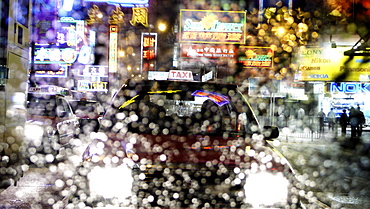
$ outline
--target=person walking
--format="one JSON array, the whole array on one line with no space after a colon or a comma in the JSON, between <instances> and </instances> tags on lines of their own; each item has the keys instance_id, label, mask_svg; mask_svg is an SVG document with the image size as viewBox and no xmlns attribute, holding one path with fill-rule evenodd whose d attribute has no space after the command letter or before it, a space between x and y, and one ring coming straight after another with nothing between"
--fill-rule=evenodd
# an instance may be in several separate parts
<instances>
[{"instance_id":1,"label":"person walking","mask_svg":"<svg viewBox=\"0 0 370 209\"><path fill-rule=\"evenodd\" d=\"M342 136L346 136L346 131L348 123L348 116L346 112L347 112L346 109L343 109L343 112L340 117L339 121L341 128L341 132Z\"/></svg>"},{"instance_id":2,"label":"person walking","mask_svg":"<svg viewBox=\"0 0 370 209\"><path fill-rule=\"evenodd\" d=\"M303 120L305 115L305 110L301 107L300 107L297 114L297 118L301 120Z\"/></svg>"},{"instance_id":3,"label":"person walking","mask_svg":"<svg viewBox=\"0 0 370 209\"><path fill-rule=\"evenodd\" d=\"M318 112L318 113L317 117L318 115L319 125L319 132L322 133L324 132L324 119L326 115L323 110L323 109L322 107L320 112Z\"/></svg>"},{"instance_id":4,"label":"person walking","mask_svg":"<svg viewBox=\"0 0 370 209\"><path fill-rule=\"evenodd\" d=\"M362 136L363 126L364 123L365 125L365 119L364 114L361 110L359 106L357 107L358 113L358 119L359 121L357 129L357 134L360 138Z\"/></svg>"},{"instance_id":5,"label":"person walking","mask_svg":"<svg viewBox=\"0 0 370 209\"><path fill-rule=\"evenodd\" d=\"M351 127L351 138L356 138L358 135L359 116L360 114L357 109L356 109L353 107L351 107L349 113L349 123Z\"/></svg>"},{"instance_id":6,"label":"person walking","mask_svg":"<svg viewBox=\"0 0 370 209\"><path fill-rule=\"evenodd\" d=\"M333 108L331 108L328 114L328 118L329 130L333 130L334 131L336 119L336 115L333 110Z\"/></svg>"}]
</instances>

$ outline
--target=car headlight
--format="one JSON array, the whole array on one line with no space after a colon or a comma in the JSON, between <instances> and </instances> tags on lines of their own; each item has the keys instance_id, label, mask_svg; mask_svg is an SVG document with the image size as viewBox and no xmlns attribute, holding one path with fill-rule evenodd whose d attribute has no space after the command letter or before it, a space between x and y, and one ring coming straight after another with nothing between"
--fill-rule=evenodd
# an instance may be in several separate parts
<instances>
[{"instance_id":1,"label":"car headlight","mask_svg":"<svg viewBox=\"0 0 370 209\"><path fill-rule=\"evenodd\" d=\"M288 192L289 182L287 178L280 172L274 173L269 172L260 172L249 174L246 180L244 187L246 202L250 204L254 207L258 208L262 206L282 206L287 205L288 197Z\"/></svg>"},{"instance_id":2,"label":"car headlight","mask_svg":"<svg viewBox=\"0 0 370 209\"><path fill-rule=\"evenodd\" d=\"M89 184L90 194L92 197L117 198L122 201L126 199L131 196L133 179L132 174L132 170L125 164L121 164L120 166L114 167L106 166L102 167L98 166L93 167L91 171L89 172L87 176Z\"/></svg>"},{"instance_id":3,"label":"car headlight","mask_svg":"<svg viewBox=\"0 0 370 209\"><path fill-rule=\"evenodd\" d=\"M44 134L44 128L42 126L36 125L27 125L26 124L24 134L25 132L25 137L36 146L41 146L42 141Z\"/></svg>"}]
</instances>

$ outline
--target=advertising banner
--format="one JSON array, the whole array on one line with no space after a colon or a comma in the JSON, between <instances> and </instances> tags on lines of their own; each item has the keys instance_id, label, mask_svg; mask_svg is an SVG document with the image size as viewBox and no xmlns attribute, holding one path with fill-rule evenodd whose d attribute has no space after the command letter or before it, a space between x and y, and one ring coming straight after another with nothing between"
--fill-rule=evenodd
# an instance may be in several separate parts
<instances>
[{"instance_id":1,"label":"advertising banner","mask_svg":"<svg viewBox=\"0 0 370 209\"><path fill-rule=\"evenodd\" d=\"M245 68L249 68L254 67L259 68L266 67L264 68L272 67L273 65L273 54L274 56L273 50L269 47L261 47L245 46L241 46L238 51L238 61L242 63Z\"/></svg>"},{"instance_id":2,"label":"advertising banner","mask_svg":"<svg viewBox=\"0 0 370 209\"><path fill-rule=\"evenodd\" d=\"M236 47L233 45L226 44L222 45L200 44L183 44L181 50L181 57L188 58L199 58L203 57L208 58L235 58L236 56Z\"/></svg>"},{"instance_id":3,"label":"advertising banner","mask_svg":"<svg viewBox=\"0 0 370 209\"><path fill-rule=\"evenodd\" d=\"M344 51L350 50L350 47L326 48L323 47L311 48L302 47L299 51L297 57L297 62L299 67L299 71L296 76L296 79L302 81L370 81L370 63L368 58L363 56L356 56L350 57L344 55Z\"/></svg>"},{"instance_id":4,"label":"advertising banner","mask_svg":"<svg viewBox=\"0 0 370 209\"><path fill-rule=\"evenodd\" d=\"M84 20L75 20L70 17L62 17L58 23L58 28L56 32L55 39L55 43L48 43L45 41L39 40L39 43L36 43L35 48L35 57L34 64L70 64L75 62L79 53L79 51L82 46L82 42L84 35ZM50 27L54 27L52 24Z\"/></svg>"},{"instance_id":5,"label":"advertising banner","mask_svg":"<svg viewBox=\"0 0 370 209\"><path fill-rule=\"evenodd\" d=\"M180 42L203 43L215 43L238 44L245 44L246 32L245 24L246 18L246 12L242 11L227 11L205 10L192 10L182 9L180 12Z\"/></svg>"}]
</instances>

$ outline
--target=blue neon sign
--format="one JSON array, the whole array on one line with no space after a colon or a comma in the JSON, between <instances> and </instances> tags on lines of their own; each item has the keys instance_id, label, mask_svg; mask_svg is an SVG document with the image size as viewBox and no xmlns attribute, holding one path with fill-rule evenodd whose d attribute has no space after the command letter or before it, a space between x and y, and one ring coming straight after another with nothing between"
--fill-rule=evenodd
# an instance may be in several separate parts
<instances>
[{"instance_id":1,"label":"blue neon sign","mask_svg":"<svg viewBox=\"0 0 370 209\"><path fill-rule=\"evenodd\" d=\"M138 5L143 6L148 6L149 4L149 0L128 0L130 1L124 0L85 0L85 2L104 2L110 4L116 5L117 4L121 5L123 7L137 7Z\"/></svg>"},{"instance_id":2,"label":"blue neon sign","mask_svg":"<svg viewBox=\"0 0 370 209\"><path fill-rule=\"evenodd\" d=\"M335 92L348 93L370 93L370 83L331 83L330 86L330 92L335 93Z\"/></svg>"}]
</instances>

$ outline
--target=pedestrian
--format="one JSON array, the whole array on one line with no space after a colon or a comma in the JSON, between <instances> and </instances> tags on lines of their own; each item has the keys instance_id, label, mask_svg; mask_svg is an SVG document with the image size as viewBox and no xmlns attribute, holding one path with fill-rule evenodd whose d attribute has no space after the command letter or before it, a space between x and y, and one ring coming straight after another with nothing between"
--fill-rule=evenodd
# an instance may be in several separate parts
<instances>
[{"instance_id":1,"label":"pedestrian","mask_svg":"<svg viewBox=\"0 0 370 209\"><path fill-rule=\"evenodd\" d=\"M346 112L347 112L346 109L343 109L343 112L340 117L339 122L340 123L342 136L346 136L346 131L348 123L348 116Z\"/></svg>"},{"instance_id":2,"label":"pedestrian","mask_svg":"<svg viewBox=\"0 0 370 209\"><path fill-rule=\"evenodd\" d=\"M319 125L319 131L320 133L324 132L324 120L326 115L323 110L323 109L322 107L320 112L318 112L318 113L317 117L318 115Z\"/></svg>"},{"instance_id":3,"label":"pedestrian","mask_svg":"<svg viewBox=\"0 0 370 209\"><path fill-rule=\"evenodd\" d=\"M297 118L303 120L303 119L305 115L305 111L302 107L300 108L299 109L297 114Z\"/></svg>"},{"instance_id":4,"label":"pedestrian","mask_svg":"<svg viewBox=\"0 0 370 209\"><path fill-rule=\"evenodd\" d=\"M333 108L331 108L328 114L328 118L329 130L334 130L335 127L336 115L333 110Z\"/></svg>"},{"instance_id":5,"label":"pedestrian","mask_svg":"<svg viewBox=\"0 0 370 209\"><path fill-rule=\"evenodd\" d=\"M365 119L364 114L361 110L359 106L357 108L358 112L358 116L359 122L357 129L357 134L359 137L362 136L363 126L364 123L365 125Z\"/></svg>"},{"instance_id":6,"label":"pedestrian","mask_svg":"<svg viewBox=\"0 0 370 209\"><path fill-rule=\"evenodd\" d=\"M358 110L353 107L351 107L349 111L349 123L351 127L351 138L356 138L358 135L358 127L360 118Z\"/></svg>"}]
</instances>

